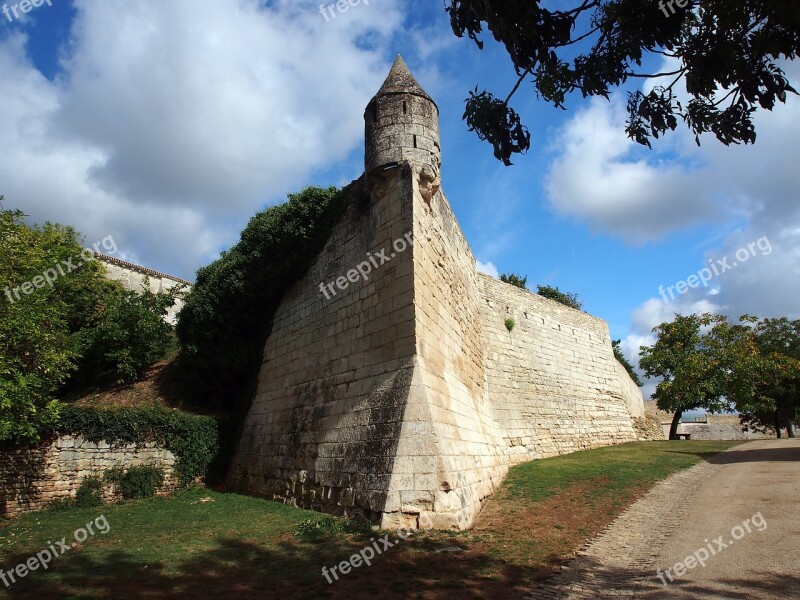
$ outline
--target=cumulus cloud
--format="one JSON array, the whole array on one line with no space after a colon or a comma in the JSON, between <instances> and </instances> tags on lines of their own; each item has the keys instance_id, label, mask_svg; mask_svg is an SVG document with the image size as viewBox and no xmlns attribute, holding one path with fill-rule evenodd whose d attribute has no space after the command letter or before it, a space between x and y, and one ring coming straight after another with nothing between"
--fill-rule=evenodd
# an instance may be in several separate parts
<instances>
[{"instance_id":1,"label":"cumulus cloud","mask_svg":"<svg viewBox=\"0 0 800 600\"><path fill-rule=\"evenodd\" d=\"M482 262L476 259L476 267L479 272L483 273L495 278L499 278L499 272L496 266L491 262L482 263Z\"/></svg>"},{"instance_id":2,"label":"cumulus cloud","mask_svg":"<svg viewBox=\"0 0 800 600\"><path fill-rule=\"evenodd\" d=\"M35 221L47 219L73 224L91 239L113 234L126 258L186 276L234 238L243 221L260 207L275 202L301 187L316 169L325 169L344 159L363 139L362 108L388 72L386 45L403 19L395 2L387 0L379 7L361 6L328 23L319 13L319 3L291 0L264 3L253 0L177 0L166 3L132 3L121 0L77 0L68 53L62 58L62 72L54 82L42 77L25 53L25 36L19 32L0 41L0 139L12 150L0 164L0 177L8 205L24 209Z\"/></svg>"},{"instance_id":3,"label":"cumulus cloud","mask_svg":"<svg viewBox=\"0 0 800 600\"><path fill-rule=\"evenodd\" d=\"M545 181L545 188L549 203L559 214L585 220L597 231L602 231L632 242L641 242L663 237L666 233L712 219L724 217L713 192L715 185L705 176L702 169L671 157L656 155L644 156L639 146L627 138L624 132L624 112L619 104L594 99L587 108L579 111L554 137L559 140L555 157Z\"/></svg>"}]
</instances>

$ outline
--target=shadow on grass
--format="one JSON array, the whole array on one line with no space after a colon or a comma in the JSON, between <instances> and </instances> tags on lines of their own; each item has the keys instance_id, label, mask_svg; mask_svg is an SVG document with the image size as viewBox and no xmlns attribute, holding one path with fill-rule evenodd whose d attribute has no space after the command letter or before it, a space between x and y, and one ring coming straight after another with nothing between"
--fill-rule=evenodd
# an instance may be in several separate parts
<instances>
[{"instance_id":1,"label":"shadow on grass","mask_svg":"<svg viewBox=\"0 0 800 600\"><path fill-rule=\"evenodd\" d=\"M542 568L529 568L507 563L501 559L464 552L452 552L454 540L433 540L425 538L399 543L373 559L371 566L363 565L329 585L321 573L322 565L330 567L358 552L369 539L364 538L346 548L341 544L282 542L268 549L254 543L231 539L220 540L212 550L194 553L182 561L173 561L169 565L143 562L131 552L117 551L88 553L76 550L52 562L48 572L36 571L30 573L0 596L17 599L82 598L117 598L129 600L195 598L279 598L283 599L434 598L473 598L496 599L523 596L534 580L544 578ZM6 570L27 560L27 556L6 556L3 561ZM372 534L376 540L382 534Z\"/></svg>"},{"instance_id":2,"label":"shadow on grass","mask_svg":"<svg viewBox=\"0 0 800 600\"><path fill-rule=\"evenodd\" d=\"M643 570L634 570L611 568L599 561L585 556L571 564L570 569L538 586L534 586L532 598L536 600L545 598L550 599L566 597L568 589L576 584L591 598L602 598L631 597L656 600L667 599L761 599L798 598L797 591L800 587L800 575L759 570L748 577L718 578L711 581L696 581L677 579L665 586L656 574L655 567Z\"/></svg>"}]
</instances>

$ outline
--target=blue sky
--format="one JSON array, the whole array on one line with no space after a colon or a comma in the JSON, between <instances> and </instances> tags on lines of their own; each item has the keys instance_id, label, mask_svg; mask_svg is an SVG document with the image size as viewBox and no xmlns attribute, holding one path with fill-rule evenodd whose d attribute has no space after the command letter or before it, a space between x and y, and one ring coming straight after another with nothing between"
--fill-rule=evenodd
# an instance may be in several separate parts
<instances>
[{"instance_id":1,"label":"blue sky","mask_svg":"<svg viewBox=\"0 0 800 600\"><path fill-rule=\"evenodd\" d=\"M12 21L0 14L0 140L7 152L0 164L0 188L6 207L23 209L35 221L56 221L76 226L90 243L112 234L123 258L186 278L235 242L249 216L307 185L343 185L360 175L363 167L363 109L384 79L396 53L401 53L420 82L441 108L444 190L484 271L527 274L530 288L543 283L580 294L588 311L605 319L629 355L651 340L650 329L676 312L705 311L799 318L800 268L800 170L796 169L800 121L798 98L757 119L759 142L748 148L725 148L709 137L699 149L685 131L668 137L650 151L633 144L623 135L625 93L616 93L611 101L570 98L567 112L551 108L523 86L513 102L533 134L533 150L507 168L493 158L490 146L469 133L461 118L467 93L477 85L504 96L517 81L509 60L489 38L482 52L471 41L454 38L441 2L371 0L325 21L317 2L222 0L53 0ZM726 258L738 265L666 303L658 292ZM798 68L787 65L791 80L797 84Z\"/></svg>"}]
</instances>

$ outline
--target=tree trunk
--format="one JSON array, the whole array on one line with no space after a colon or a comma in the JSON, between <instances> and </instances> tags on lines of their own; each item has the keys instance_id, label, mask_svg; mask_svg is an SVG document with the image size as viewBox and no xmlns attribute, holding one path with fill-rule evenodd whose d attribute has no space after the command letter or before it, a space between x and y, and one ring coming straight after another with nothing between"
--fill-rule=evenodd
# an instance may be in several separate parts
<instances>
[{"instance_id":1,"label":"tree trunk","mask_svg":"<svg viewBox=\"0 0 800 600\"><path fill-rule=\"evenodd\" d=\"M779 412L776 409L774 416L774 426L776 430L777 438L781 439L782 435L781 434L781 425Z\"/></svg>"},{"instance_id":2,"label":"tree trunk","mask_svg":"<svg viewBox=\"0 0 800 600\"><path fill-rule=\"evenodd\" d=\"M675 412L672 423L670 427L669 440L674 440L678 439L677 436L677 429L681 419L683 411L679 410Z\"/></svg>"},{"instance_id":3,"label":"tree trunk","mask_svg":"<svg viewBox=\"0 0 800 600\"><path fill-rule=\"evenodd\" d=\"M786 431L788 439L789 438L795 438L795 435L791 421L788 421L786 427Z\"/></svg>"}]
</instances>

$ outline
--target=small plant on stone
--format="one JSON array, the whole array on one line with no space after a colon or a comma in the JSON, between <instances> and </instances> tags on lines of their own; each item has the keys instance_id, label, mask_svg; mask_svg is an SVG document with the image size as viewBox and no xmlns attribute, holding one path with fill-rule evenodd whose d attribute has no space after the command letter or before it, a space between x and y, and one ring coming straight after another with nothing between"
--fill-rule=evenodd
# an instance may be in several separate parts
<instances>
[{"instance_id":1,"label":"small plant on stone","mask_svg":"<svg viewBox=\"0 0 800 600\"><path fill-rule=\"evenodd\" d=\"M103 480L98 476L89 476L83 479L77 491L74 501L74 506L81 508L92 508L100 506L104 503L103 492Z\"/></svg>"},{"instance_id":2,"label":"small plant on stone","mask_svg":"<svg viewBox=\"0 0 800 600\"><path fill-rule=\"evenodd\" d=\"M514 319L512 318L507 318L505 321L505 326L508 331L511 332L514 328L516 324Z\"/></svg>"},{"instance_id":3,"label":"small plant on stone","mask_svg":"<svg viewBox=\"0 0 800 600\"><path fill-rule=\"evenodd\" d=\"M104 476L105 481L113 484L118 488L124 499L137 499L152 498L163 483L164 473L162 469L154 465L141 465L131 467L126 471L120 467L116 467L107 471Z\"/></svg>"},{"instance_id":4,"label":"small plant on stone","mask_svg":"<svg viewBox=\"0 0 800 600\"><path fill-rule=\"evenodd\" d=\"M344 531L347 526L347 520L330 515L325 515L318 517L310 518L299 523L294 533L294 537L301 537L314 536L314 534L326 532L335 534Z\"/></svg>"},{"instance_id":5,"label":"small plant on stone","mask_svg":"<svg viewBox=\"0 0 800 600\"><path fill-rule=\"evenodd\" d=\"M369 532L370 523L359 522L346 517L338 517L328 514L315 517L303 521L298 524L293 535L305 541L316 541L328 536L335 536L342 533L359 534L364 534Z\"/></svg>"}]
</instances>

